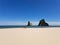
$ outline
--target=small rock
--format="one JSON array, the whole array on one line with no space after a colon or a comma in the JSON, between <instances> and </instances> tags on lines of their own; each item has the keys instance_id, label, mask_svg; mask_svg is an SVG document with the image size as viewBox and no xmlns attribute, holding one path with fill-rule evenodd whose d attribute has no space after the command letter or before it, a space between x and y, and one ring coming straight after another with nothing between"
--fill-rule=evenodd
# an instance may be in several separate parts
<instances>
[{"instance_id":1,"label":"small rock","mask_svg":"<svg viewBox=\"0 0 60 45\"><path fill-rule=\"evenodd\" d=\"M32 26L32 24L29 20L28 22L28 25L26 26Z\"/></svg>"}]
</instances>

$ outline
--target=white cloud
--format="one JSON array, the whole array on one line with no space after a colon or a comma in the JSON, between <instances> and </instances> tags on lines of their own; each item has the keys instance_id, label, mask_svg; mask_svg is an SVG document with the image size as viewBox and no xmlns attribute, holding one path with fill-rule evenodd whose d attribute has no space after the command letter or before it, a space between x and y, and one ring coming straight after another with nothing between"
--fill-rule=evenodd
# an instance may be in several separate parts
<instances>
[{"instance_id":1,"label":"white cloud","mask_svg":"<svg viewBox=\"0 0 60 45\"><path fill-rule=\"evenodd\" d=\"M60 25L60 22L48 22L50 26L51 25Z\"/></svg>"},{"instance_id":2,"label":"white cloud","mask_svg":"<svg viewBox=\"0 0 60 45\"><path fill-rule=\"evenodd\" d=\"M60 22L46 22L50 25L60 25ZM39 22L32 22L33 25L38 25Z\"/></svg>"},{"instance_id":3,"label":"white cloud","mask_svg":"<svg viewBox=\"0 0 60 45\"><path fill-rule=\"evenodd\" d=\"M26 25L26 22L0 22L0 25Z\"/></svg>"},{"instance_id":4,"label":"white cloud","mask_svg":"<svg viewBox=\"0 0 60 45\"><path fill-rule=\"evenodd\" d=\"M0 25L27 25L27 22L0 22ZM60 22L46 22L50 25L60 25ZM37 22L32 22L33 25L38 25L39 22L35 21Z\"/></svg>"}]
</instances>

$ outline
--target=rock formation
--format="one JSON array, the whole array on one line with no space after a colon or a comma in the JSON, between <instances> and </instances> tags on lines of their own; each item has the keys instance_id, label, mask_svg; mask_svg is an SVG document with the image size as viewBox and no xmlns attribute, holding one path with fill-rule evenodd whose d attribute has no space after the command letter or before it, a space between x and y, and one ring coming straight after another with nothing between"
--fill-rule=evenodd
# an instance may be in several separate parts
<instances>
[{"instance_id":1,"label":"rock formation","mask_svg":"<svg viewBox=\"0 0 60 45\"><path fill-rule=\"evenodd\" d=\"M32 26L32 24L29 20L28 22L28 25L26 26Z\"/></svg>"},{"instance_id":2,"label":"rock formation","mask_svg":"<svg viewBox=\"0 0 60 45\"><path fill-rule=\"evenodd\" d=\"M39 26L49 26L48 23L46 23L44 19L41 19L38 25Z\"/></svg>"}]
</instances>

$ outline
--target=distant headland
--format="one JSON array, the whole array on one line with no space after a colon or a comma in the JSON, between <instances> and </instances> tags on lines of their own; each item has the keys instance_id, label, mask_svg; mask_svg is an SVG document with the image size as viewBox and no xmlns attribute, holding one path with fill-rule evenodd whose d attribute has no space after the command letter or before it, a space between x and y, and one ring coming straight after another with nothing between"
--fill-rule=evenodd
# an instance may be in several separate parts
<instances>
[{"instance_id":1,"label":"distant headland","mask_svg":"<svg viewBox=\"0 0 60 45\"><path fill-rule=\"evenodd\" d=\"M40 23L36 26L49 26L49 24L44 20L46 19L42 19L38 22ZM32 26L32 24L29 20L27 26Z\"/></svg>"}]
</instances>

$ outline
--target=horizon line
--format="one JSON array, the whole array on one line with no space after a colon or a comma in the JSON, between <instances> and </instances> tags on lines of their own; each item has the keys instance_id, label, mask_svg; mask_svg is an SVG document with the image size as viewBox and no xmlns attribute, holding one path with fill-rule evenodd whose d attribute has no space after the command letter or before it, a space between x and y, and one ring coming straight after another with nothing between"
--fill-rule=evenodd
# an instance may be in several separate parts
<instances>
[{"instance_id":1,"label":"horizon line","mask_svg":"<svg viewBox=\"0 0 60 45\"><path fill-rule=\"evenodd\" d=\"M0 22L0 25L27 25L28 22ZM50 25L60 25L60 22L50 22L52 21L48 22L48 21L46 22ZM38 21L34 22L31 21L32 25L38 25L39 22Z\"/></svg>"}]
</instances>

